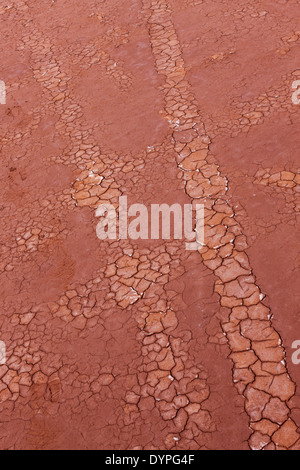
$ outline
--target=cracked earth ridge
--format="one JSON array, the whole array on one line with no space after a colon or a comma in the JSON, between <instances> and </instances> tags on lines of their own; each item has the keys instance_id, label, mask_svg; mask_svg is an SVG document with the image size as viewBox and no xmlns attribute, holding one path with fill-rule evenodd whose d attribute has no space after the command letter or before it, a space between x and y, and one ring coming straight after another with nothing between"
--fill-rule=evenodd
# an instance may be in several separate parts
<instances>
[{"instance_id":1,"label":"cracked earth ridge","mask_svg":"<svg viewBox=\"0 0 300 470\"><path fill-rule=\"evenodd\" d=\"M182 34L187 38L193 36L190 40L182 40L182 48L185 55L189 58L187 70L189 71L192 63L191 82L194 86L198 82L193 82L200 66L203 71L201 80L209 79L213 84L224 73L224 77L237 73L241 62L239 56L240 48L235 38L256 38L263 35L264 29L272 31L271 21L278 21L275 11L268 7L268 2L260 1L253 3L240 5L236 2L229 4L220 0L214 7L208 2L203 3L201 21L198 28L195 20L191 22L190 32ZM250 93L247 100L238 98L236 94L229 99L225 99L221 108L216 107L211 110L211 103L206 110L205 125L208 133L215 143L215 137L226 136L236 137L241 133L248 133L253 127L266 122L270 116L276 115L280 120L284 114L293 123L297 110L291 99L291 85L299 76L300 72L296 62L290 67L293 72L287 74L284 66L291 58L299 45L300 33L295 22L288 30L279 28L269 49L282 71L268 88L263 92ZM178 11L182 11L185 7L182 1L174 4L175 18ZM213 22L218 19L223 24L218 33L214 31ZM236 90L243 89L244 78L240 75L241 80L237 79ZM209 94L211 98L210 103L214 100L214 87L212 87ZM287 1L287 4L293 8L298 2ZM204 97L203 108L207 108ZM195 8L196 15L201 10ZM188 14L181 14L187 18ZM281 27L285 24L283 20Z\"/></svg>"},{"instance_id":2,"label":"cracked earth ridge","mask_svg":"<svg viewBox=\"0 0 300 470\"><path fill-rule=\"evenodd\" d=\"M59 117L56 128L60 133L69 135L70 145L59 157L52 157L56 163L76 163L77 168L84 168L73 185L71 193L73 201L70 200L70 192L64 191L63 199L59 196L56 206L64 204L85 207L96 208L102 203L108 203L118 206L118 198L122 195L121 180L120 175L117 181L115 176L116 172L122 172L125 176L134 169L137 173L144 168L146 159L150 152L155 155L155 149L149 150L135 159L134 166L132 162L132 155L123 155L119 156L115 154L105 155L101 154L99 147L91 142L91 132L87 131L81 124L82 111L80 107L73 100L68 89L66 75L61 70L61 66L55 58L51 48L51 42L35 29L22 38L22 43L30 47L32 54L34 75L37 81L42 83L51 96L51 101L55 106L55 110ZM127 287L118 283L114 284L112 288L115 293L117 304L124 308L136 301L159 275L157 272L145 272L151 266L145 266L145 259L134 261L125 255L123 260L116 259L116 267L119 267L118 276L122 278L122 269L126 270L126 278L130 278L129 271L137 273L136 265L139 265L139 272L134 285L127 280ZM37 228L27 229L18 228L17 244L20 252L20 246L27 252L32 252L37 248L38 242L41 246L44 241L40 236L41 229ZM106 277L112 277L114 273L113 265L109 265L106 272ZM46 199L44 204L48 210L52 210L56 207ZM132 186L136 181L136 177L132 177ZM54 237L56 233L52 233L50 237ZM165 153L169 150L164 148ZM35 48L39 44L38 50Z\"/></svg>"},{"instance_id":3,"label":"cracked earth ridge","mask_svg":"<svg viewBox=\"0 0 300 470\"><path fill-rule=\"evenodd\" d=\"M263 124L270 115L275 112L281 113L288 112L292 120L292 115L297 113L297 107L292 103L291 96L291 85L293 81L298 79L300 75L300 70L296 70L287 76L283 76L277 86L273 86L268 90L251 101L241 102L240 100L234 99L228 104L227 115L225 113L221 115L214 114L207 119L206 124L206 128L212 139L218 136L228 135L232 137L237 137L241 132L248 133L252 126Z\"/></svg>"},{"instance_id":4,"label":"cracked earth ridge","mask_svg":"<svg viewBox=\"0 0 300 470\"><path fill-rule=\"evenodd\" d=\"M183 339L173 337L171 333L177 325L176 315L167 305L167 300L163 299L165 294L163 289L144 301L145 306L137 319L141 330L139 337L143 345L142 349L143 363L139 368L139 386L126 394L123 427L133 424L144 410L157 406L163 420L172 423L173 433L169 433L164 443L169 449L178 439L183 430L189 434L189 428L198 424L199 430L188 437L196 438L198 432L211 432L214 428L209 412L205 410L200 410L200 404L209 397L209 389L205 380L206 374L192 365L189 368L187 358L190 338L187 334ZM137 254L131 249L128 242L124 241L123 253L113 264L109 264L105 272L105 277L109 279L110 285L106 301L102 307L104 311L110 307L110 302L115 301L120 307L125 308L139 300L153 282L164 285L168 280L167 274L170 270L175 273L170 255L166 253L159 254L159 250ZM117 159L110 155L89 154L89 150L85 169L74 184L72 196L78 206L87 206L94 209L101 203L108 202L117 205L118 197L122 194L115 178L116 171L122 171L125 175L133 169L132 156L122 156ZM72 322L73 327L81 329L86 326L88 318L96 317L98 311L88 291L89 300L85 303L84 296L85 292L75 287L59 300L59 305L51 305L51 312L65 321ZM139 171L145 166L146 154L135 160L134 170ZM153 158L157 151L166 155L168 151L167 147L149 151ZM32 313L21 316L23 323L32 319ZM79 159L85 152L79 150L74 154ZM104 278L100 276L95 282L97 287ZM71 129L64 126L63 131L69 133ZM59 110L62 123L65 115ZM54 67L53 71L56 75L59 71ZM111 383L108 377L105 386ZM116 244L112 242L112 246L116 251ZM96 386L92 385L92 390L96 390ZM36 60L40 64L40 56ZM47 73L45 79L50 80ZM176 251L172 250L173 258ZM103 311L100 315L105 318ZM72 148L72 155L76 149ZM98 386L102 384L101 379Z\"/></svg>"},{"instance_id":5,"label":"cracked earth ridge","mask_svg":"<svg viewBox=\"0 0 300 470\"><path fill-rule=\"evenodd\" d=\"M286 170L279 171L275 171L271 168L265 168L267 169L262 169L257 172L254 177L255 178L254 183L274 187L294 189L295 193L299 193L300 185L300 172L284 171ZM294 210L299 211L298 207Z\"/></svg>"},{"instance_id":6,"label":"cracked earth ridge","mask_svg":"<svg viewBox=\"0 0 300 470\"><path fill-rule=\"evenodd\" d=\"M255 4L245 4L234 10L234 5L230 5L226 2L223 1L222 16L226 23L229 20L231 26L229 34L232 34L232 29L236 33L241 26L248 35L254 27L250 20L256 19L262 23L263 23L268 19L270 15L269 11L263 9L264 5L257 1ZM294 30L289 34L281 37L275 50L275 53L282 57L284 57L292 49L296 47L300 37L300 30ZM213 34L207 34L197 37L190 42L187 43L183 42L182 47L187 48L198 43L205 45L218 42L220 38L216 38L214 32L210 32ZM230 49L228 50L217 54L210 57L209 60L217 63L225 59L230 55L235 53L235 50ZM190 6L194 7L205 2L202 0L197 1L189 0L182 1L183 5L176 5L177 8L184 9ZM288 1L285 3L298 4L297 0L294 2ZM208 18L212 15L205 15L204 18Z\"/></svg>"},{"instance_id":7,"label":"cracked earth ridge","mask_svg":"<svg viewBox=\"0 0 300 470\"><path fill-rule=\"evenodd\" d=\"M245 187L245 184L255 184L266 197L278 197L283 203L283 208L278 208L277 212L280 223L292 227L292 230L297 230L296 226L300 205L299 176L299 171L288 169L281 167L275 168L261 168L253 172L253 177L243 171L236 172L236 174L228 175L231 182L231 186L239 187ZM254 228L244 206L241 202L236 202L234 208L236 219L247 234L247 241L248 247L252 247L255 241L269 233L275 232L279 222L274 220L268 216L262 216Z\"/></svg>"},{"instance_id":8,"label":"cracked earth ridge","mask_svg":"<svg viewBox=\"0 0 300 470\"><path fill-rule=\"evenodd\" d=\"M169 279L167 275L170 269L179 277L183 272L172 266L171 253L176 266L176 254L180 247L160 248L138 254L128 247L128 243L124 241L125 247L119 246L121 252L115 263L108 266L104 274L82 286L72 286L57 303L33 306L29 311L25 309L11 315L11 324L19 327L16 337L23 337L23 341L18 340L10 346L13 351L6 366L1 368L1 402L16 401L19 396L26 396L25 390L29 388L38 408L44 393L49 393L52 404L58 403L61 395L61 380L67 373L60 359L58 368L42 365L43 352L30 346L30 341L35 333L35 318L41 313L59 318L80 331L94 326L98 314L104 320L115 302L123 309L135 303L153 282L164 285ZM191 335L187 332L180 336L171 334L179 322L170 306L174 292L168 302L163 288L151 293L145 301L137 320L141 333L143 363L140 367L139 384L126 394L123 423L125 427L136 421L140 413L156 406L163 419L171 424L165 442L166 448L172 448L180 438L182 446L190 447L190 441L197 438L202 433L211 433L214 429L209 411L201 408L201 403L207 400L209 393L206 374L201 366L197 367L189 360ZM120 158L114 169L112 156L106 160L104 155L100 155L98 147L89 142L90 132L81 126L75 128L73 121L81 122L81 110L69 95L66 77L52 51L51 42L36 29L22 37L20 50L28 46L32 52L33 72L36 80L42 83L50 96L56 112L60 117L56 125L57 131L70 137L71 143L56 161L60 163L75 163L78 168L86 168L78 179L79 184L83 181L84 195L82 188L74 186L75 192L71 195L78 205L94 208L102 201L115 202L121 193L113 184L114 178L110 181L111 168L118 171L121 167L126 175L132 168L129 163L132 156L126 157L124 164ZM16 252L30 254L41 248L45 242L41 228L26 227L17 229ZM52 200L46 199L42 205L45 213L51 212L61 204L74 205L67 190L62 195L54 194ZM91 377L91 390L96 394L101 387L110 385L115 379L111 369L103 370L97 381ZM103 306L95 294L104 277L109 279L110 286ZM43 443L43 438L37 438L40 427L33 422L29 437L35 445ZM154 156L159 153L166 156L169 145L149 151ZM136 160L135 170L143 168L144 162ZM13 270L13 265L2 266L7 271ZM14 140L11 134L3 142ZM116 244L112 243L112 248L116 250ZM52 238L59 234L52 232ZM103 178L105 183L99 188ZM25 326L29 330L24 334Z\"/></svg>"},{"instance_id":9,"label":"cracked earth ridge","mask_svg":"<svg viewBox=\"0 0 300 470\"><path fill-rule=\"evenodd\" d=\"M238 171L234 174L230 174L229 177L232 186L238 187L239 186L243 187L248 183L256 185L261 188L265 196L276 196L282 200L284 204L283 208L278 208L277 213L281 224L293 227L293 231L297 230L296 226L298 213L300 208L300 200L299 169L294 168L276 167L270 167L266 168L260 168L253 171L251 175L243 170ZM243 231L247 233L247 242L249 247L253 246L254 241L261 236L275 231L278 224L278 222L267 216L261 218L254 229L250 221L244 206L239 201L234 206L236 218L243 228Z\"/></svg>"},{"instance_id":10,"label":"cracked earth ridge","mask_svg":"<svg viewBox=\"0 0 300 470\"><path fill-rule=\"evenodd\" d=\"M91 290L95 291L99 290L99 284L102 279L101 275L99 279L95 279L94 282L90 282L85 286L78 286L73 290L67 291L66 297L60 299L58 307L51 305L51 311L55 317L58 310L59 312L57 316L64 319L62 320L72 321L73 326L80 330L85 328L85 324L88 327L92 327L95 318L88 318L97 314L101 315L101 310L97 311L94 307L95 303ZM165 361L173 364L171 360L171 348L165 341L167 351L164 350L161 355L157 349L158 348L163 346L159 342L167 340L158 333L154 346L153 343L153 333L155 330L159 331L163 327L171 332L176 323L174 319L172 319L174 315L170 309L165 311L161 305L162 315L155 317L156 312L148 311L152 309L147 309L147 314L143 316L138 316L138 320L140 323L142 332L142 336L145 348L148 346L149 350L162 364L162 369L160 369L160 373L164 372ZM31 372L34 377L34 386L43 388L43 384L47 384L47 376L50 376L49 383L49 387L51 394L51 399L54 404L57 400L61 392L58 378L55 376L51 377L52 370L49 372L43 368L43 373L39 373L38 362L38 355L34 355L34 357L26 356L28 363L34 360L35 368ZM109 278L111 274L113 278L114 269L120 269L118 276L118 281L120 279L126 283L131 283L130 277L136 278L132 270L135 271L136 260L137 258L134 252L130 252L126 253L120 253L120 266L118 266L118 259L115 267L113 264L106 273ZM142 402L137 400L136 394L137 389L127 396L127 401L129 405L137 405L133 409L129 406L126 409L126 413L128 412L127 422L132 420L133 421L137 418L137 414L142 410L153 408L153 389L148 391L144 387L142 391L150 399ZM175 406L171 407L171 413L174 413L173 409L186 409L186 411L191 410L193 414L197 415L199 397L193 397L193 399L191 394L179 403L181 397L176 397L176 400L173 402ZM92 391L97 392L102 385L109 386L114 380L114 375L110 369L106 371L102 371L99 378L92 382ZM176 426L173 434L168 437L170 443L167 444L169 449L177 438L178 440L179 432L175 433L175 431L179 431L184 428L185 414L182 410L180 413L180 419L176 420ZM24 325L29 324L37 312L43 310L38 306L33 309L33 312L26 316L26 313L14 316L17 325L19 321ZM5 383L8 382L13 393L15 399L17 394L16 391L17 386L14 381L14 373L9 372L5 378ZM67 130L69 135L75 128L71 126L67 128L65 122L66 120L64 116L60 122L62 122L62 133ZM26 374L22 375L21 384L21 388L30 383L30 376ZM205 421L203 411L199 416L198 422L199 426L205 429ZM159 389L164 382L159 380L155 398L159 400ZM83 168L86 162L89 166L89 157L85 155L85 161L81 163ZM88 201L86 205L93 208L96 200L92 201ZM66 162L73 156L73 152L62 160ZM161 409L166 419L168 419L167 410ZM80 155L77 155L74 161L80 164ZM99 185L97 178L91 187ZM18 356L22 355L22 351L18 349L16 352ZM150 332L152 334L152 338L146 337L145 332L149 335ZM17 363L18 359L14 356L14 367ZM188 398L194 406L187 405ZM60 73L59 69L58 72L53 66L54 74ZM126 293L129 300L128 291L123 293L126 300ZM43 39L40 35L41 46L43 46ZM199 383L200 391L203 389L203 385ZM175 394L168 389L168 394L174 395ZM36 58L36 62L42 58L42 53L41 56ZM172 339L172 335L168 334L167 339ZM205 379L205 374L201 373L202 377L201 380ZM162 264L163 269L167 269L167 265ZM116 300L122 302L123 298L121 294L121 298ZM149 373L149 377L151 381L153 374ZM175 361L179 361L174 352ZM189 386L188 393L193 392ZM169 402L170 400L165 393L165 397ZM118 304L124 308L127 305ZM79 119L81 115L76 115L77 119ZM197 374L197 370L190 372ZM206 430L211 431L209 425ZM53 98L57 97L54 91ZM149 313L149 322L146 320ZM174 375L180 372L175 370ZM108 158L107 165L111 163ZM79 377L77 383L83 378ZM145 256L150 253L140 254ZM31 250L30 245L26 249ZM183 347L181 352L184 352L185 348ZM155 299L154 305L158 302ZM106 307L109 309L109 302ZM90 153L91 157L93 157L93 153ZM160 357L164 355L166 353L166 357ZM74 110L78 109L75 105ZM27 235L26 233L25 240L27 240ZM133 410L133 419L131 414ZM172 378L168 377L171 382ZM50 81L50 87L52 84L50 79ZM87 145L91 145L89 141ZM133 299L134 303L137 299ZM171 331L167 329L171 327ZM205 395L208 391L204 391ZM88 180L85 184L88 185ZM155 258L156 253L153 253ZM73 114L71 110L70 115ZM81 201L79 197L78 202ZM111 293L111 286L109 290ZM158 297L161 295L160 291ZM35 432L33 428L33 435ZM8 392L6 391L3 396ZM45 52L45 49L41 49ZM88 152L89 148L86 149ZM87 178L88 174L85 175ZM187 365L185 361L185 366ZM72 316L70 313L71 310Z\"/></svg>"},{"instance_id":11,"label":"cracked earth ridge","mask_svg":"<svg viewBox=\"0 0 300 470\"><path fill-rule=\"evenodd\" d=\"M233 380L238 390L245 398L245 409L249 417L250 426L253 431L249 441L250 449L286 449L296 447L299 440L296 423L289 417L289 401L295 394L295 385L288 373L285 358L285 352L279 335L272 326L270 309L262 303L264 296L256 283L246 251L247 241L235 219L234 211L226 201L227 181L220 173L219 169L209 154L210 139L207 135L186 75L182 52L172 20L172 10L166 0L154 1L145 0L143 4L148 17L150 39L158 74L163 75L166 81L162 87L165 97L165 114L170 126L173 130L174 147L177 153L177 165L184 172L186 192L194 201L205 205L206 246L201 252L204 264L216 275L215 291L220 295L221 305L231 309L229 320L222 323L223 330L226 335L231 352L230 357L233 362ZM283 175L281 181L285 181L287 175Z\"/></svg>"}]
</instances>

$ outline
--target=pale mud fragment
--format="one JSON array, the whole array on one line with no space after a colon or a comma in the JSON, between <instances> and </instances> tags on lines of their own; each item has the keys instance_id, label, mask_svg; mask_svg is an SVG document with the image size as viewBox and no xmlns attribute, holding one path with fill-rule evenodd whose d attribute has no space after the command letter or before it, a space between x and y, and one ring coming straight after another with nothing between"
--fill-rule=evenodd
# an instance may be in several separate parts
<instances>
[{"instance_id":1,"label":"pale mud fragment","mask_svg":"<svg viewBox=\"0 0 300 470\"><path fill-rule=\"evenodd\" d=\"M173 135L178 167L183 171L186 184L185 190L190 197L205 205L206 213L206 247L200 251L205 265L212 270L217 278L215 289L220 296L220 304L232 310L228 321L224 322L222 326L232 352L233 370L234 381L239 391L246 398L245 407L252 429L257 429L248 441L251 449L261 449L273 442L276 447L290 448L299 439L294 422L286 416L285 420L275 414L272 418L277 427L266 425L263 415L264 409L271 400L279 399L288 410L288 402L295 392L295 387L285 367L284 352L279 335L274 329L271 322L271 313L261 301L263 297L252 271L245 248L235 246L237 238L243 235L241 228L235 220L234 211L226 200L227 182L210 154L209 146L210 140L205 131L191 87L186 78L185 67L179 42L172 20L172 12L167 0L154 1L144 0L144 6L148 15L149 31L157 72L165 78L165 83L162 87L165 93L166 117L174 130ZM270 176L272 182L281 182L278 186L295 187L297 175L287 172L282 172L277 176ZM250 125L258 123L263 115L261 111L251 111L243 115ZM241 309L238 315L237 309Z\"/></svg>"}]
</instances>

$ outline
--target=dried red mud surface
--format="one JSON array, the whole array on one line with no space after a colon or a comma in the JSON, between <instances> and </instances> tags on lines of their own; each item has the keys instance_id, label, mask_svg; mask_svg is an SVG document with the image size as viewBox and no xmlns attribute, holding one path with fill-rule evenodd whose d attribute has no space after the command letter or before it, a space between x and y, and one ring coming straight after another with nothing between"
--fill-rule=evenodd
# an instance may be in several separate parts
<instances>
[{"instance_id":1,"label":"dried red mud surface","mask_svg":"<svg viewBox=\"0 0 300 470\"><path fill-rule=\"evenodd\" d=\"M1 184L0 339L6 344L7 363L0 365L0 448L10 449L298 449L300 445L300 366L292 364L292 342L300 339L299 318L299 107L292 103L292 82L300 78L298 0L227 1L223 0L69 0L14 0L1 3L0 79L6 83L7 102L0 105ZM127 195L129 204L198 203L205 205L205 247L199 252L186 251L183 240L99 240L96 235L95 207L106 201L117 207L120 195Z\"/></svg>"}]
</instances>

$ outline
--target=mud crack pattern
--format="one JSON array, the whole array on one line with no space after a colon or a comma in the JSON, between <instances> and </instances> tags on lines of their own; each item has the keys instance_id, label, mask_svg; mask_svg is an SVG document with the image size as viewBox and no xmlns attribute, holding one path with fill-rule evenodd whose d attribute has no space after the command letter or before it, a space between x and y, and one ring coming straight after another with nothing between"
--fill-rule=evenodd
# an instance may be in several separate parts
<instances>
[{"instance_id":1,"label":"mud crack pattern","mask_svg":"<svg viewBox=\"0 0 300 470\"><path fill-rule=\"evenodd\" d=\"M249 171L234 171L220 158L218 138L238 138L264 126L278 111L293 124L298 117L288 95L288 84L299 75L297 69L286 70L278 79L280 83L248 99L229 97L228 115L208 112L198 95L185 53L187 48L210 43L209 33L202 38L181 39L180 14L204 13L211 19L210 2L153 0L129 2L73 2L69 8L60 0L50 5L44 0L39 8L31 1L15 1L0 8L12 46L6 53L7 62L2 74L7 86L8 105L0 108L4 118L1 127L1 149L3 160L1 199L3 231L1 243L1 337L7 348L7 363L0 366L1 448L51 449L55 448L100 449L295 449L299 447L297 392L283 344L280 324L275 328L276 315L261 287L249 253L259 238L275 231L280 222L295 228L299 209L299 170L295 165L257 164ZM127 195L130 203L200 203L205 205L205 247L199 252L186 252L183 240L97 240L95 210L99 204L108 202L117 208L120 195ZM267 198L279 198L282 209L274 223L264 219L253 233L250 217L242 201L238 201L240 180L257 189ZM256 9L234 7L226 14L234 16L234 35L249 17L256 27L270 15L260 2ZM272 53L279 61L293 53L299 35L296 30L276 38ZM237 60L231 47L203 60L203 70ZM70 9L77 20L66 26L63 19ZM50 13L47 25L41 13L43 7ZM61 34L53 34L53 25Z\"/></svg>"}]
</instances>

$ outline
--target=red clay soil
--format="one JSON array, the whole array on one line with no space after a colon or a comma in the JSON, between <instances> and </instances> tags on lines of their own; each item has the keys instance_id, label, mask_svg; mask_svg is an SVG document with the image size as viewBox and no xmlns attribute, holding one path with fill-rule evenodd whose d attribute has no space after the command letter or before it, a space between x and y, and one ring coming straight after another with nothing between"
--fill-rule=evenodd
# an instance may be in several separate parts
<instances>
[{"instance_id":1,"label":"red clay soil","mask_svg":"<svg viewBox=\"0 0 300 470\"><path fill-rule=\"evenodd\" d=\"M6 83L6 104L0 104L1 177L0 339L6 346L7 363L0 365L0 449L276 449L300 448L300 365L292 364L292 342L300 340L299 317L299 107L292 102L292 83L300 78L298 0L259 0L253 1L189 0L15 0L0 3L1 49L0 79ZM205 205L205 247L199 252L186 250L183 240L99 240L96 235L95 209L105 201L117 206L121 195L128 197L128 204L197 203Z\"/></svg>"}]
</instances>

